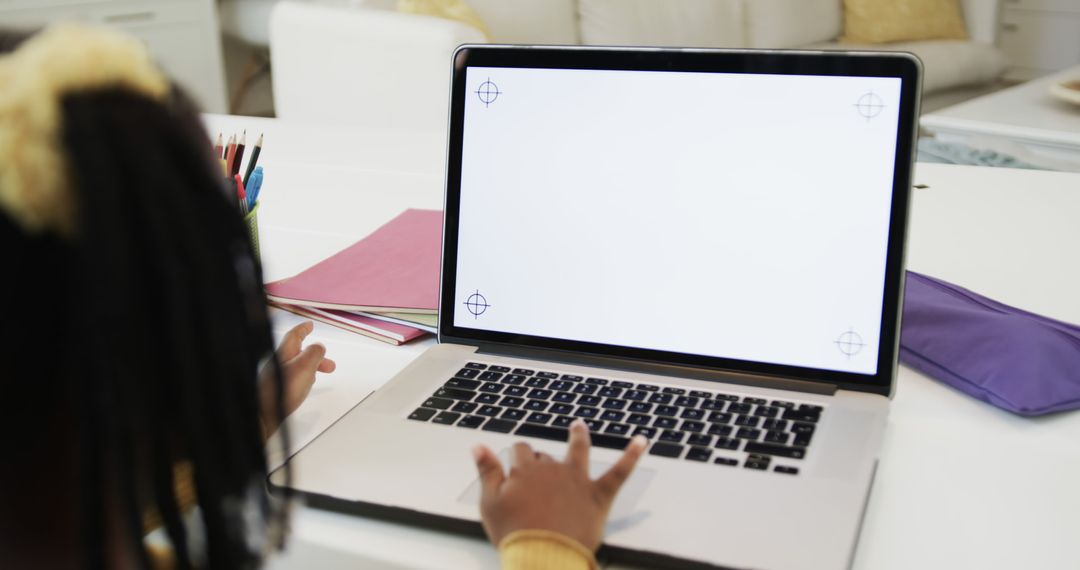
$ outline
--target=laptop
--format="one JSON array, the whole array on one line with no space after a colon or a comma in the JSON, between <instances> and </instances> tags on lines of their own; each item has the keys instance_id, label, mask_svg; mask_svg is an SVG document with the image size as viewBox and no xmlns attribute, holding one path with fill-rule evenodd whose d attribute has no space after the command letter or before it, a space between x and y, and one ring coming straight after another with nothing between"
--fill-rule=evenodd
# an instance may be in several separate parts
<instances>
[{"instance_id":1,"label":"laptop","mask_svg":"<svg viewBox=\"0 0 1080 570\"><path fill-rule=\"evenodd\" d=\"M438 342L293 457L292 482L276 471L270 481L302 493L313 506L479 533L478 483L469 448L481 442L504 456L517 440L562 458L571 420L585 418L593 435L592 471L599 474L614 462L634 434L646 435L650 445L613 506L601 556L659 566L785 569L845 568L851 565L874 475L897 369L905 235L921 71L918 60L908 54L469 45L453 54Z\"/></svg>"}]
</instances>

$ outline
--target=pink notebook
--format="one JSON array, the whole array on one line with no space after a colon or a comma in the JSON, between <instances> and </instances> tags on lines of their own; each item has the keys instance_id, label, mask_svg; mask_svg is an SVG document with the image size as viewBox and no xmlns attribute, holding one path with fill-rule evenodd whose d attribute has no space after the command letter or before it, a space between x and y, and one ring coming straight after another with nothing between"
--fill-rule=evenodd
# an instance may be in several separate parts
<instances>
[{"instance_id":1,"label":"pink notebook","mask_svg":"<svg viewBox=\"0 0 1080 570\"><path fill-rule=\"evenodd\" d=\"M266 289L269 300L277 303L351 311L385 311L427 313L434 314L437 309L442 227L442 211L409 209L358 242L295 276L267 284Z\"/></svg>"},{"instance_id":2,"label":"pink notebook","mask_svg":"<svg viewBox=\"0 0 1080 570\"><path fill-rule=\"evenodd\" d=\"M312 308L294 305L274 304L272 306L294 313L303 317L319 321L346 330L376 339L390 344L399 345L427 335L425 331L411 327L381 321L346 311L327 309Z\"/></svg>"}]
</instances>

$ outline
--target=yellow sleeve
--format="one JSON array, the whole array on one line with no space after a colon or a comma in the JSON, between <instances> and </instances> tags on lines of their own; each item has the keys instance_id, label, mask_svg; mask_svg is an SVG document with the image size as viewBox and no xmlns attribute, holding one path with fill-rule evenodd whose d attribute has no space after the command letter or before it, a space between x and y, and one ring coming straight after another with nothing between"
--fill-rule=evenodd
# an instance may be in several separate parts
<instances>
[{"instance_id":1,"label":"yellow sleeve","mask_svg":"<svg viewBox=\"0 0 1080 570\"><path fill-rule=\"evenodd\" d=\"M555 532L543 530L518 530L505 537L498 546L502 570L597 570L598 566L592 552L576 541L564 535Z\"/></svg>"}]
</instances>

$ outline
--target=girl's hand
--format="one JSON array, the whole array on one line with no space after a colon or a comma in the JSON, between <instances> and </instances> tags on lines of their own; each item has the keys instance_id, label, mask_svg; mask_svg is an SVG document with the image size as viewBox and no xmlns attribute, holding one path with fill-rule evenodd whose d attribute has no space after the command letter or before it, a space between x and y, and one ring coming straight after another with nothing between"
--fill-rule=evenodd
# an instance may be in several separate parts
<instances>
[{"instance_id":1,"label":"girl's hand","mask_svg":"<svg viewBox=\"0 0 1080 570\"><path fill-rule=\"evenodd\" d=\"M619 460L603 475L593 482L588 475L590 439L586 425L579 419L570 426L569 447L565 461L558 461L544 453L536 453L524 442L516 443L513 449L510 473L506 475L497 456L486 446L478 445L473 451L482 486L481 509L484 530L497 547L504 537L517 530L536 529L558 532L577 541L594 552L600 545L607 516L618 491L630 475L646 446L646 440L640 436L634 437Z\"/></svg>"},{"instance_id":2,"label":"girl's hand","mask_svg":"<svg viewBox=\"0 0 1080 570\"><path fill-rule=\"evenodd\" d=\"M291 329L284 337L276 352L276 356L281 364L284 384L284 411L286 417L298 408L307 397L314 383L316 372L329 373L335 370L336 364L333 360L326 358L326 348L317 342L302 349L303 340L313 331L314 322L308 321ZM275 386L270 372L271 368L267 365L260 374L260 416L267 431L267 436L278 428L281 418L277 417Z\"/></svg>"}]
</instances>

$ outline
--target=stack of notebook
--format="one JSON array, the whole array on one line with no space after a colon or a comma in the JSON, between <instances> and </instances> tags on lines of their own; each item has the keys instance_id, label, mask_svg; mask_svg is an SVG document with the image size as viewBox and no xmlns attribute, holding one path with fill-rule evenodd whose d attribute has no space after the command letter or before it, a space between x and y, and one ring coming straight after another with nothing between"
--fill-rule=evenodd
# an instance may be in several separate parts
<instances>
[{"instance_id":1,"label":"stack of notebook","mask_svg":"<svg viewBox=\"0 0 1080 570\"><path fill-rule=\"evenodd\" d=\"M272 305L300 315L393 344L401 344L436 331L442 216L441 211L409 209L365 238L295 276L267 284L265 289Z\"/></svg>"}]
</instances>

